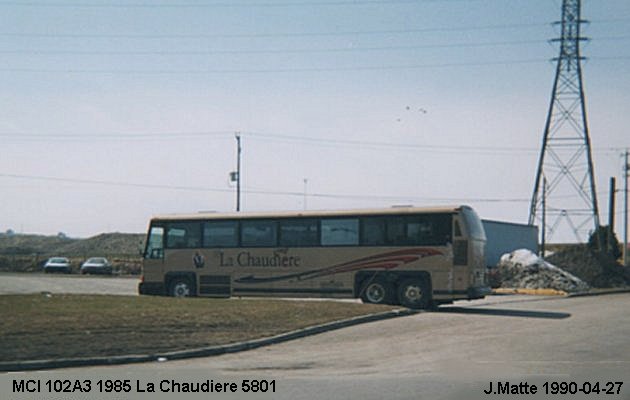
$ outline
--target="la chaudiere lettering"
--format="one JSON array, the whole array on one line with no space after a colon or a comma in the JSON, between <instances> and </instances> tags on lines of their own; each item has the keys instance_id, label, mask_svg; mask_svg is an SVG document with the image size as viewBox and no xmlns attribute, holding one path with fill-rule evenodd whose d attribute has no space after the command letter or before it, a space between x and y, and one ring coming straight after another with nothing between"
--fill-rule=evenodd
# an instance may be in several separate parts
<instances>
[{"instance_id":1,"label":"la chaudiere lettering","mask_svg":"<svg viewBox=\"0 0 630 400\"><path fill-rule=\"evenodd\" d=\"M149 382L143 384L137 381L136 392L139 393L148 392L152 393L158 391L164 393L186 393L190 392L211 393L220 393L235 392L240 388L235 382L215 382L212 380L208 380L201 382L178 382L174 380L161 380L157 386L155 383Z\"/></svg>"},{"instance_id":2,"label":"la chaudiere lettering","mask_svg":"<svg viewBox=\"0 0 630 400\"><path fill-rule=\"evenodd\" d=\"M246 251L238 253L236 256L229 256L223 253L219 253L219 262L220 266L225 267L239 266L240 267L299 267L301 263L301 258L297 256L289 256L284 254L276 253L271 256L256 255Z\"/></svg>"}]
</instances>

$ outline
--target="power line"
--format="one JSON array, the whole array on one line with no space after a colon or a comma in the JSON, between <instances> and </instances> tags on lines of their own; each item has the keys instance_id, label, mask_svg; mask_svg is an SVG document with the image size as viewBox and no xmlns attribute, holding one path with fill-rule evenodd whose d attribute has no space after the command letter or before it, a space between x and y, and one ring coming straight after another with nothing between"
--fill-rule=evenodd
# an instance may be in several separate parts
<instances>
[{"instance_id":1,"label":"power line","mask_svg":"<svg viewBox=\"0 0 630 400\"><path fill-rule=\"evenodd\" d=\"M403 143L376 141L333 139L282 134L264 133L241 131L241 135L255 140L274 141L320 145L347 146L359 148L394 149L434 151L485 152L493 153L502 152L516 153L521 152L536 152L537 148L530 148L510 146L499 147L495 146L466 146L444 145L432 145L407 142ZM57 141L77 140L81 141L90 140L130 140L147 139L152 140L192 138L227 139L234 133L226 131L218 131L216 132L194 132L146 133L134 134L112 133L84 135L80 134L40 134L18 133L0 133L0 138L24 141L28 142L35 141L44 141L49 143Z\"/></svg>"},{"instance_id":2,"label":"power line","mask_svg":"<svg viewBox=\"0 0 630 400\"><path fill-rule=\"evenodd\" d=\"M516 65L548 63L548 59L522 59L517 60L480 61L476 62L458 62L427 64L390 65L376 65L372 66L362 65L357 66L305 67L257 69L258 68L246 69L157 69L152 70L146 69L81 69L69 68L61 69L9 67L0 68L0 72L15 73L75 74L120 75L211 75L240 74L263 74L286 73L324 73L347 72L393 71L444 68L479 67L507 65ZM622 61L630 60L630 56L621 55L608 57L604 56L588 58L591 60Z\"/></svg>"},{"instance_id":3,"label":"power line","mask_svg":"<svg viewBox=\"0 0 630 400\"><path fill-rule=\"evenodd\" d=\"M108 186L131 187L139 188L156 189L178 190L187 191L221 192L231 193L234 191L230 189L210 188L204 187L157 184L135 183L115 181L68 178L64 178L45 176L11 174L0 174L0 177L16 179L29 180L72 183L97 185Z\"/></svg>"},{"instance_id":4,"label":"power line","mask_svg":"<svg viewBox=\"0 0 630 400\"><path fill-rule=\"evenodd\" d=\"M0 68L0 72L15 73L83 74L114 75L177 75L181 74L188 75L258 74L283 73L314 73L337 72L361 72L427 69L440 68L477 67L505 65L515 65L524 64L547 63L548 59L524 59L515 60L476 62L461 62L426 64L364 66L353 66L343 67L339 66L327 67L304 67L257 69L206 69L172 70L122 69L76 69L72 68L62 69L30 68Z\"/></svg>"},{"instance_id":5,"label":"power line","mask_svg":"<svg viewBox=\"0 0 630 400\"><path fill-rule=\"evenodd\" d=\"M44 134L23 132L15 133L0 133L0 137L11 139L29 140L43 140L47 141L51 139L56 140L91 140L106 139L125 140L148 139L176 139L198 137L208 138L212 137L219 138L223 138L234 133L231 131L205 131L189 132L182 131L178 132L148 133L107 133L85 134L59 133Z\"/></svg>"},{"instance_id":6,"label":"power line","mask_svg":"<svg viewBox=\"0 0 630 400\"><path fill-rule=\"evenodd\" d=\"M241 135L247 137L251 140L274 141L289 143L299 143L313 145L347 146L358 149L367 148L383 150L391 149L398 150L407 150L433 152L440 151L466 153L486 153L491 154L508 153L535 153L539 150L534 147L502 146L437 145L408 142L374 141L326 138L275 133L269 133L246 131L238 131ZM231 140L233 136L233 131L214 131L147 133L116 133L82 134L60 133L41 134L24 132L14 133L0 133L0 138L29 142L43 141L49 143L56 141L84 141L107 140L125 141L148 140L168 140L190 138ZM602 153L620 153L625 147L600 147L593 150Z\"/></svg>"},{"instance_id":7,"label":"power line","mask_svg":"<svg viewBox=\"0 0 630 400\"><path fill-rule=\"evenodd\" d=\"M146 9L169 8L189 9L202 8L231 8L254 7L260 8L277 7L294 7L315 6L319 7L342 6L401 5L409 5L426 3L445 2L470 2L476 0L328 0L326 1L276 1L254 2L235 2L185 3L181 2L175 3L160 3L156 2L148 3L135 2L105 3L65 2L15 1L1 1L0 6L25 7L64 8L104 8L108 9L127 8Z\"/></svg>"},{"instance_id":8,"label":"power line","mask_svg":"<svg viewBox=\"0 0 630 400\"><path fill-rule=\"evenodd\" d=\"M166 34L145 34L123 33L110 34L64 33L44 33L0 32L0 36L9 37L38 38L51 38L55 37L64 38L97 38L152 39L189 39L212 38L261 38L288 37L349 36L405 34L427 33L438 32L458 32L473 31L496 30L513 30L519 28L528 28L549 26L545 24L521 23L523 24L479 25L459 27L440 27L413 29L396 29L374 30L322 32L285 32L267 33L263 32L251 33L204 33L186 34L182 33Z\"/></svg>"},{"instance_id":9,"label":"power line","mask_svg":"<svg viewBox=\"0 0 630 400\"><path fill-rule=\"evenodd\" d=\"M13 179L83 184L95 185L167 190L182 191L233 193L234 189L196 186L168 185L162 184L135 183L118 181L65 178L36 175L8 174L1 173L0 177ZM405 201L416 201L420 202L424 201L445 202L486 202L490 203L507 202L511 203L518 202L528 202L530 199L522 198L461 198L439 197L395 196L373 195L365 195L325 193L308 193L307 196L313 198L321 198L355 200ZM302 197L306 196L303 191L286 191L255 189L242 189L243 193L263 195Z\"/></svg>"},{"instance_id":10,"label":"power line","mask_svg":"<svg viewBox=\"0 0 630 400\"><path fill-rule=\"evenodd\" d=\"M444 44L400 45L362 47L311 48L285 49L256 49L216 50L83 50L61 49L0 49L0 54L15 55L26 55L49 56L63 55L90 56L94 55L129 56L200 56L223 55L270 54L308 54L374 52L395 51L404 51L428 49L467 48L472 48L502 46L512 46L544 43L540 40L521 40L515 41L476 42ZM598 41L630 39L629 36L598 37ZM601 60L616 60L628 58L621 56L595 58Z\"/></svg>"},{"instance_id":11,"label":"power line","mask_svg":"<svg viewBox=\"0 0 630 400\"><path fill-rule=\"evenodd\" d=\"M249 136L253 139L274 140L315 144L343 145L357 147L370 147L382 149L400 149L417 150L434 151L438 150L455 151L477 151L500 152L504 151L509 152L536 152L535 148L520 148L512 146L506 147L474 146L435 145L420 144L407 142L401 143L373 141L338 139L329 139L313 137L306 137L294 135L242 132L245 135Z\"/></svg>"},{"instance_id":12,"label":"power line","mask_svg":"<svg viewBox=\"0 0 630 400\"><path fill-rule=\"evenodd\" d=\"M512 30L524 28L535 28L548 27L549 23L513 23L511 24L476 25L452 27L435 27L412 29L392 29L370 30L335 31L287 32L221 33L83 33L61 32L0 32L0 37L39 38L97 39L110 39L114 38L131 39L183 39L226 38L230 39L247 38L301 37L360 36L389 35L401 35L422 33L479 31L496 30ZM629 22L630 18L614 18L589 21L593 23L604 23Z\"/></svg>"},{"instance_id":13,"label":"power line","mask_svg":"<svg viewBox=\"0 0 630 400\"><path fill-rule=\"evenodd\" d=\"M160 55L199 55L264 54L290 54L323 53L367 52L388 51L413 50L425 49L458 48L505 46L529 44L540 44L545 42L540 40L522 40L520 41L486 42L476 42L445 44L413 45L389 46L359 47L315 48L285 49L250 49L228 50L157 50L153 51L133 50L80 50L58 49L30 49L8 50L0 50L0 54L21 54L44 55ZM630 36L626 36L618 38L630 38Z\"/></svg>"},{"instance_id":14,"label":"power line","mask_svg":"<svg viewBox=\"0 0 630 400\"><path fill-rule=\"evenodd\" d=\"M38 175L8 174L0 173L1 178L17 179L22 180L45 181L61 183L71 183L104 186L109 186L179 191L227 193L232 194L235 190L231 188L222 188L199 186L192 186L157 184L138 183L106 180L99 180L55 177ZM353 200L394 201L415 201L420 202L427 201L456 203L461 202L494 203L526 203L531 200L528 198L502 198L480 197L441 197L399 196L354 194L326 193L307 193L307 196L313 198L323 198ZM256 188L242 189L243 193L263 195L302 197L305 195L303 191L287 191L271 190ZM575 195L553 196L557 199L564 198L575 198Z\"/></svg>"}]
</instances>

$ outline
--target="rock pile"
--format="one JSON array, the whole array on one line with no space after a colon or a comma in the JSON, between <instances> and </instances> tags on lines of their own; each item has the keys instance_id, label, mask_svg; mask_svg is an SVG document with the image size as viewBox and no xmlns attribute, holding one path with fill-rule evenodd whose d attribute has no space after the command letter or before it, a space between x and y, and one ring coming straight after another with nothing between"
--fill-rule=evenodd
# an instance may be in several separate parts
<instances>
[{"instance_id":1,"label":"rock pile","mask_svg":"<svg viewBox=\"0 0 630 400\"><path fill-rule=\"evenodd\" d=\"M630 268L624 267L618 263L610 254L593 252L585 245L576 245L560 250L546 258L547 261L578 277L593 287L602 288L630 286Z\"/></svg>"},{"instance_id":2,"label":"rock pile","mask_svg":"<svg viewBox=\"0 0 630 400\"><path fill-rule=\"evenodd\" d=\"M553 289L568 292L577 292L589 290L589 285L577 277L545 261L528 250L522 249L503 255L498 265L499 273L501 277L501 287L508 288L549 289Z\"/></svg>"}]
</instances>

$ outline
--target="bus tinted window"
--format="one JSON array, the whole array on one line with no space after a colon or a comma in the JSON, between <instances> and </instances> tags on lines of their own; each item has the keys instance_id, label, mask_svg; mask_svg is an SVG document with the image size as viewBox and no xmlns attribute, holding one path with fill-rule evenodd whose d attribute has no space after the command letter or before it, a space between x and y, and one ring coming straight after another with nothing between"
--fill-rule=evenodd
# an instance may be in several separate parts
<instances>
[{"instance_id":1,"label":"bus tinted window","mask_svg":"<svg viewBox=\"0 0 630 400\"><path fill-rule=\"evenodd\" d=\"M362 219L362 245L369 246L395 246L418 245L444 245L452 241L451 232L452 216L449 214L433 214L429 215L416 215L384 217L368 217Z\"/></svg>"},{"instance_id":2,"label":"bus tinted window","mask_svg":"<svg viewBox=\"0 0 630 400\"><path fill-rule=\"evenodd\" d=\"M203 241L204 247L234 247L238 246L238 223L235 221L213 221L204 223L203 230Z\"/></svg>"},{"instance_id":3,"label":"bus tinted window","mask_svg":"<svg viewBox=\"0 0 630 400\"><path fill-rule=\"evenodd\" d=\"M358 245L359 231L359 224L358 219L323 219L321 222L321 245L326 246L353 245Z\"/></svg>"},{"instance_id":4,"label":"bus tinted window","mask_svg":"<svg viewBox=\"0 0 630 400\"><path fill-rule=\"evenodd\" d=\"M423 215L409 218L407 225L407 232L408 244L423 245L445 245L452 242L452 214L433 214L431 215Z\"/></svg>"},{"instance_id":5,"label":"bus tinted window","mask_svg":"<svg viewBox=\"0 0 630 400\"><path fill-rule=\"evenodd\" d=\"M387 218L387 230L386 243L389 245L400 245L411 244L409 239L407 235L406 226L406 218L402 217L394 217L390 218Z\"/></svg>"},{"instance_id":6,"label":"bus tinted window","mask_svg":"<svg viewBox=\"0 0 630 400\"><path fill-rule=\"evenodd\" d=\"M280 232L279 245L289 247L301 247L316 246L319 244L318 237L317 220L313 219L298 219L294 220L281 220L279 226Z\"/></svg>"},{"instance_id":7,"label":"bus tinted window","mask_svg":"<svg viewBox=\"0 0 630 400\"><path fill-rule=\"evenodd\" d=\"M248 221L242 221L241 226L241 247L275 247L277 244L277 230L275 221L263 220L252 220Z\"/></svg>"},{"instance_id":8,"label":"bus tinted window","mask_svg":"<svg viewBox=\"0 0 630 400\"><path fill-rule=\"evenodd\" d=\"M386 222L385 218L377 217L371 217L362 219L361 232L362 244L369 246L381 246L385 245L386 241Z\"/></svg>"},{"instance_id":9,"label":"bus tinted window","mask_svg":"<svg viewBox=\"0 0 630 400\"><path fill-rule=\"evenodd\" d=\"M201 246L201 227L199 222L183 222L181 223L171 223L167 225L166 242L166 247L171 249L184 248L197 248Z\"/></svg>"}]
</instances>

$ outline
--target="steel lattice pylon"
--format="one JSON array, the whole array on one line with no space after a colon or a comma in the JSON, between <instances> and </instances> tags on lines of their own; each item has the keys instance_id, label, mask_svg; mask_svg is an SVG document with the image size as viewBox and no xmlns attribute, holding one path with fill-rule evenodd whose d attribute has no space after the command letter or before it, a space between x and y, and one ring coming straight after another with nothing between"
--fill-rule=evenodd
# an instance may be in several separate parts
<instances>
[{"instance_id":1,"label":"steel lattice pylon","mask_svg":"<svg viewBox=\"0 0 630 400\"><path fill-rule=\"evenodd\" d=\"M561 37L553 40L560 43L559 57L553 60L557 62L556 74L546 122L533 195L531 201L529 223L533 224L545 220L545 232L548 239L560 230L570 228L578 242L583 242L589 231L596 229L599 225L599 220L590 141L586 114L581 65L580 42L587 40L580 35L580 26L587 21L582 20L580 12L581 4L580 0L563 0L562 8Z\"/></svg>"}]
</instances>

